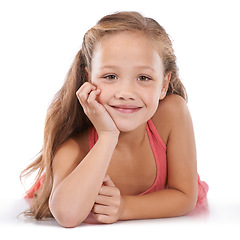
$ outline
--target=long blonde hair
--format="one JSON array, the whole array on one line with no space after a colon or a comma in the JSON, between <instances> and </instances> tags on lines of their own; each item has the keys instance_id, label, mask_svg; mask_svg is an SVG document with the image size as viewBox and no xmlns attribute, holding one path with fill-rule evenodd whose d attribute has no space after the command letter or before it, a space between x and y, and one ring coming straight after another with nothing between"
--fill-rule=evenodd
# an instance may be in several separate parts
<instances>
[{"instance_id":1,"label":"long blonde hair","mask_svg":"<svg viewBox=\"0 0 240 240\"><path fill-rule=\"evenodd\" d=\"M94 47L97 41L108 34L113 34L122 31L138 31L155 43L158 46L159 52L162 58L164 67L164 74L171 72L171 77L167 94L177 94L181 96L187 101L187 95L184 87L178 76L178 69L176 63L176 59L170 38L163 28L153 19L144 17L140 14L136 12L121 12L108 15L99 20L95 26L85 33L83 40L82 47L77 54L67 75L64 84L55 96L47 111L45 123L43 148L35 161L31 164L21 173L21 178L37 170L36 183L44 173L44 180L42 185L36 192L29 210L24 214L38 219L52 217L48 203L52 188L53 177L52 174L52 161L55 154L60 145L68 139L79 134L91 126L92 124L84 113L82 108L75 94L79 88L87 79L85 69L86 65L91 70L91 64Z\"/></svg>"}]
</instances>

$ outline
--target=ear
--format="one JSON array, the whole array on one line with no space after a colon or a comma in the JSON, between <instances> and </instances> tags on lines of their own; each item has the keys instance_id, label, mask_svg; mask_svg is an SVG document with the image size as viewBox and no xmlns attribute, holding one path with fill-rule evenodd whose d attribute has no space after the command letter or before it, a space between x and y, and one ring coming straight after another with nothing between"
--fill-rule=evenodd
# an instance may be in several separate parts
<instances>
[{"instance_id":1,"label":"ear","mask_svg":"<svg viewBox=\"0 0 240 240\"><path fill-rule=\"evenodd\" d=\"M92 83L91 82L91 74L89 69L87 68L89 67L85 67L85 71L88 82Z\"/></svg>"},{"instance_id":2,"label":"ear","mask_svg":"<svg viewBox=\"0 0 240 240\"><path fill-rule=\"evenodd\" d=\"M167 93L169 84L171 77L171 72L170 72L166 74L163 80L163 85L161 90L160 97L159 99L162 100L164 99Z\"/></svg>"}]
</instances>

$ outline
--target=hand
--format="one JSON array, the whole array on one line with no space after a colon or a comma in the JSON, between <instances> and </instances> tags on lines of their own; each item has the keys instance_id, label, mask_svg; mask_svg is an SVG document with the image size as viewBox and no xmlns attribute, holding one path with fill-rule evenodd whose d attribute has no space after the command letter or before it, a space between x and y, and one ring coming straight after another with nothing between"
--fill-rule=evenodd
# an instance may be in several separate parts
<instances>
[{"instance_id":1,"label":"hand","mask_svg":"<svg viewBox=\"0 0 240 240\"><path fill-rule=\"evenodd\" d=\"M119 190L114 184L108 175L107 174L104 180L103 185L100 190L92 210L94 214L95 219L99 222L106 223L113 223L117 221L120 217L123 210L124 204L124 202Z\"/></svg>"},{"instance_id":2,"label":"hand","mask_svg":"<svg viewBox=\"0 0 240 240\"><path fill-rule=\"evenodd\" d=\"M105 108L96 99L100 94L100 89L96 89L98 88L92 84L88 82L85 82L79 89L76 93L80 103L82 106L85 113L93 124L99 136L99 138L102 133L113 133L117 134L117 137L119 135L119 131L116 126L113 120Z\"/></svg>"}]
</instances>

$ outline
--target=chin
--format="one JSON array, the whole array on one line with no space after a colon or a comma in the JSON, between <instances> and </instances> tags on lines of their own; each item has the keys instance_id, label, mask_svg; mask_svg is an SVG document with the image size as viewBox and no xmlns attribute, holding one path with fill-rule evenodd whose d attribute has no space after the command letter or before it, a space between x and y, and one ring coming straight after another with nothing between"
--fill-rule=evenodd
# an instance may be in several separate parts
<instances>
[{"instance_id":1,"label":"chin","mask_svg":"<svg viewBox=\"0 0 240 240\"><path fill-rule=\"evenodd\" d=\"M136 130L136 126L130 126L130 124L121 124L115 123L120 132L129 132L134 130L135 128Z\"/></svg>"},{"instance_id":2,"label":"chin","mask_svg":"<svg viewBox=\"0 0 240 240\"><path fill-rule=\"evenodd\" d=\"M131 132L135 130L141 126L144 124L142 123L143 124L137 123L128 123L122 124L124 123L118 124L120 123L115 123L120 132L127 133L127 132Z\"/></svg>"}]
</instances>

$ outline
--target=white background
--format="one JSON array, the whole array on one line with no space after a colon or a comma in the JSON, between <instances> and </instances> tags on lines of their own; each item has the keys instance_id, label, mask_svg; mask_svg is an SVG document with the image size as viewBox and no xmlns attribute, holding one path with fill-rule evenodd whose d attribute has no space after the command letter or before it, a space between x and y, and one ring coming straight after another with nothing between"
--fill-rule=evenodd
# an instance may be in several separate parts
<instances>
[{"instance_id":1,"label":"white background","mask_svg":"<svg viewBox=\"0 0 240 240\"><path fill-rule=\"evenodd\" d=\"M237 231L237 226L240 222L240 181L239 146L240 124L239 97L240 77L239 73L240 39L239 26L240 18L238 1L206 0L196 1L192 0L169 0L127 1L123 0L77 1L68 0L64 1L25 1L0 1L0 142L0 184L1 190L0 201L0 227L14 234L19 232L19 238L30 236L35 232L41 239L48 233L66 237L70 232L75 236L94 236L100 238L113 238L115 233L119 237L144 237L152 233L157 236L191 237L200 238L210 236L229 236L233 234L237 239L240 235ZM84 33L90 28L102 17L107 14L123 10L128 10L138 11L144 15L156 19L166 30L172 38L178 61L181 78L187 90L189 98L189 106L194 124L198 155L198 171L202 179L209 183L209 215L203 218L182 218L127 222L106 226L83 226L70 231L58 227L53 221L44 224L15 219L15 215L27 208L23 200L24 189L19 180L19 174L32 160L40 150L42 145L45 114L52 97L62 85L65 77L75 55L80 48Z\"/></svg>"}]
</instances>

